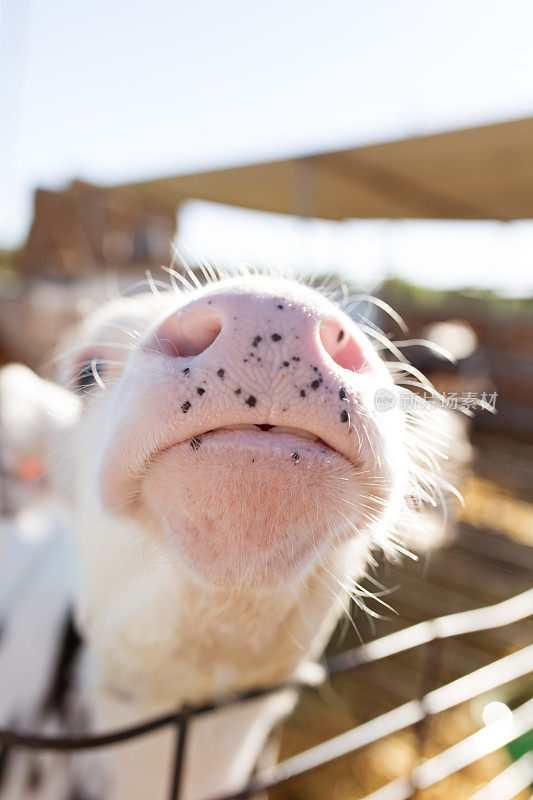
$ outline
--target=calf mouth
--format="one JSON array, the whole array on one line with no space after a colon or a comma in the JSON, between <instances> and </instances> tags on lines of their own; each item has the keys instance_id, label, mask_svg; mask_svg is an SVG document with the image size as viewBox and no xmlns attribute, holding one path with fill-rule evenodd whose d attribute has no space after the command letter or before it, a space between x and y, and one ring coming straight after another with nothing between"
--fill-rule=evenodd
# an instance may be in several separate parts
<instances>
[{"instance_id":1,"label":"calf mouth","mask_svg":"<svg viewBox=\"0 0 533 800\"><path fill-rule=\"evenodd\" d=\"M281 437L293 437L304 440L307 444L314 443L324 451L338 452L314 432L304 429L288 426L284 426L269 424L264 424L236 423L207 430L190 438L190 447L194 450L198 450L201 446L205 439L214 435L223 434L227 432L247 431L267 433L273 437L273 443Z\"/></svg>"}]
</instances>

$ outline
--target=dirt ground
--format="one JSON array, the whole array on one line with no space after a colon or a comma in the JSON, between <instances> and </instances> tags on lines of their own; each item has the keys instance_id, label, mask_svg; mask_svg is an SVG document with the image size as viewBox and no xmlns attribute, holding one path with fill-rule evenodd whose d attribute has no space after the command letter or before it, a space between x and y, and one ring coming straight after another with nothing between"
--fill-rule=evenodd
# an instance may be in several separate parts
<instances>
[{"instance_id":1,"label":"dirt ground","mask_svg":"<svg viewBox=\"0 0 533 800\"><path fill-rule=\"evenodd\" d=\"M476 451L473 473L462 488L466 503L455 539L442 550L435 550L416 563L405 562L399 566L383 565L376 577L392 591L386 598L396 611L375 622L357 615L357 624L364 641L432 617L494 603L532 587L533 572L533 446L495 436L478 436L474 443ZM419 730L410 729L386 738L332 764L287 783L270 793L271 800L357 800L396 778L407 775L418 763L444 750L482 727L483 701L473 701L429 719ZM281 759L304 750L421 695L425 647L372 665L360 667L337 677L318 691L305 691L296 710L283 729L281 747ZM439 686L533 642L533 619L507 627L446 641L441 648L431 688ZM465 800L511 763L507 751L489 755L427 790L416 793L416 800ZM524 702L533 692L533 678L490 697L511 703ZM334 652L358 645L357 636L349 624L342 625L331 645ZM520 800L532 797L526 790L516 797Z\"/></svg>"}]
</instances>

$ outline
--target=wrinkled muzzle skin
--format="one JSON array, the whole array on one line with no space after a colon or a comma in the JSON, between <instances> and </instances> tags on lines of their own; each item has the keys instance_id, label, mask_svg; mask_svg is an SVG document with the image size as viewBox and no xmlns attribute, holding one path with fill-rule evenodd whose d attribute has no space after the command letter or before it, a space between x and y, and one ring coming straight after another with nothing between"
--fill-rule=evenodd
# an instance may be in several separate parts
<instances>
[{"instance_id":1,"label":"wrinkled muzzle skin","mask_svg":"<svg viewBox=\"0 0 533 800\"><path fill-rule=\"evenodd\" d=\"M92 679L95 695L116 692L135 703L136 714L281 680L296 674L302 664L319 656L348 600L350 581L361 579L372 547L383 544L402 512L408 482L403 413L396 407L383 414L375 409L375 391L393 387L389 373L362 330L339 308L316 291L292 281L262 276L247 276L219 281L187 294L148 295L116 302L85 323L68 369L72 380L84 365L85 409L76 435L75 503L82 564L77 616L93 659ZM112 724L136 716L112 714L113 702L101 703L100 722Z\"/></svg>"}]
</instances>

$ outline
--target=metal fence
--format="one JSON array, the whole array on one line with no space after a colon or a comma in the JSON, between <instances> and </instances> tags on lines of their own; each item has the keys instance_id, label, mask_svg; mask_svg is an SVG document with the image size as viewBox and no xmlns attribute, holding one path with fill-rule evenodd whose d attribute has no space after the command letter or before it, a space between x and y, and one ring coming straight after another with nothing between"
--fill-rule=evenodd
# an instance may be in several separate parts
<instances>
[{"instance_id":1,"label":"metal fence","mask_svg":"<svg viewBox=\"0 0 533 800\"><path fill-rule=\"evenodd\" d=\"M452 708L505 684L533 673L533 644L491 663L441 687L430 689L438 670L441 649L439 643L446 639L510 625L533 615L533 589L500 603L423 622L331 657L324 663L325 677L335 675L423 646L427 646L421 696L371 720L255 774L246 786L234 794L208 798L204 800L244 800L350 754L384 737L414 725L419 725L430 716ZM94 736L56 737L27 734L10 730L0 730L0 743L5 748L24 748L61 751L84 750L114 745L169 726L175 728L176 736L172 773L169 777L169 800L179 800L189 723L192 718L235 704L242 703L286 689L298 689L304 686L303 682L291 681L278 685L246 692L237 696L194 706L187 706L135 726ZM406 800L422 789L427 788L533 730L533 698L519 707L503 722L494 722L414 768L410 774L391 782L361 800ZM469 799L474 800L509 800L533 781L533 753L528 752Z\"/></svg>"}]
</instances>

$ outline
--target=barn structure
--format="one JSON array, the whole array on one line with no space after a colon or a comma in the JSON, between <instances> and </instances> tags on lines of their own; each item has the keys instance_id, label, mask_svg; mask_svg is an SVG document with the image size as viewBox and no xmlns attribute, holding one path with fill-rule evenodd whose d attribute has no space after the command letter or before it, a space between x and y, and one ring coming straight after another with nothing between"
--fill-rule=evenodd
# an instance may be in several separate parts
<instances>
[{"instance_id":1,"label":"barn structure","mask_svg":"<svg viewBox=\"0 0 533 800\"><path fill-rule=\"evenodd\" d=\"M279 160L163 178L118 186L98 187L75 181L63 191L36 190L33 220L21 257L21 267L26 273L61 277L91 273L107 265L127 267L159 265L166 258L174 231L176 214L184 201L192 198L270 212L336 220L351 218L508 220L533 218L533 118Z\"/></svg>"}]
</instances>

